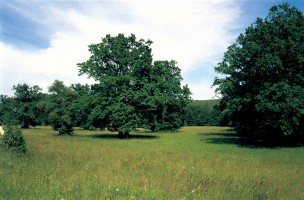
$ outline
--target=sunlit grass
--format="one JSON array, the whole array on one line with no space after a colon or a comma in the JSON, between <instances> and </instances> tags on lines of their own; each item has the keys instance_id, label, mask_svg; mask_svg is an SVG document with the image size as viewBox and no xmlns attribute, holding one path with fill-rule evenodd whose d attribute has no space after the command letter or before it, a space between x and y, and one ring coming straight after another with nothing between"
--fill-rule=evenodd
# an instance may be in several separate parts
<instances>
[{"instance_id":1,"label":"sunlit grass","mask_svg":"<svg viewBox=\"0 0 304 200\"><path fill-rule=\"evenodd\" d=\"M256 148L239 143L234 132L227 128L215 127L186 127L175 133L152 133L140 131L131 134L131 140L119 139L113 134L106 132L93 132L76 129L74 136L60 136L48 127L38 127L23 131L29 151L25 156L18 155L0 149L0 199L304 199L304 158L304 148Z\"/></svg>"}]
</instances>

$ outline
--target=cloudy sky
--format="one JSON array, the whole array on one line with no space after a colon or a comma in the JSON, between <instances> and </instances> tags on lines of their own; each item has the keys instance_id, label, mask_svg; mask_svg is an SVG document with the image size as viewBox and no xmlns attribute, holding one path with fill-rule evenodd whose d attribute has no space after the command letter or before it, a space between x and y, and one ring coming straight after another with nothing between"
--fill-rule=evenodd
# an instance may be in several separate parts
<instances>
[{"instance_id":1,"label":"cloudy sky","mask_svg":"<svg viewBox=\"0 0 304 200\"><path fill-rule=\"evenodd\" d=\"M188 84L193 94L192 99L210 99L214 97L214 90L211 86L215 76L214 68L221 59L228 46L258 17L265 18L271 6L285 2L281 0L186 0L182 1L164 0L147 0L141 1L137 0L80 0L76 1L60 0L0 0L0 94L13 95L12 86L21 83L41 86L47 93L47 88L55 79L63 80L66 85L74 83L94 83L85 76L78 76L77 63L86 61L89 57L88 44L97 43L107 34L114 36L121 32L127 35L134 33L138 39L153 40L152 51L154 60L176 60L182 70L183 84ZM304 11L304 0L294 0L288 2Z\"/></svg>"}]
</instances>

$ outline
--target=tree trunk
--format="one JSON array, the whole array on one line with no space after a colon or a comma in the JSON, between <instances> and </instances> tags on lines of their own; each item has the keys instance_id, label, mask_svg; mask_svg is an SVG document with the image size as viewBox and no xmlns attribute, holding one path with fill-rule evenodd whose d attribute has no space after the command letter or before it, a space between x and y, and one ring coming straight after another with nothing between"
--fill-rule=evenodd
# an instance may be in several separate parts
<instances>
[{"instance_id":1,"label":"tree trunk","mask_svg":"<svg viewBox=\"0 0 304 200\"><path fill-rule=\"evenodd\" d=\"M129 136L129 132L124 132L125 139L126 137L128 140Z\"/></svg>"},{"instance_id":2,"label":"tree trunk","mask_svg":"<svg viewBox=\"0 0 304 200\"><path fill-rule=\"evenodd\" d=\"M29 120L26 116L23 121L23 125L20 127L24 129L29 129Z\"/></svg>"},{"instance_id":3,"label":"tree trunk","mask_svg":"<svg viewBox=\"0 0 304 200\"><path fill-rule=\"evenodd\" d=\"M125 131L127 132L119 131L118 136L120 138L127 138L128 140L129 136L129 132Z\"/></svg>"},{"instance_id":4,"label":"tree trunk","mask_svg":"<svg viewBox=\"0 0 304 200\"><path fill-rule=\"evenodd\" d=\"M124 134L122 131L119 131L118 136L119 138L123 138Z\"/></svg>"}]
</instances>

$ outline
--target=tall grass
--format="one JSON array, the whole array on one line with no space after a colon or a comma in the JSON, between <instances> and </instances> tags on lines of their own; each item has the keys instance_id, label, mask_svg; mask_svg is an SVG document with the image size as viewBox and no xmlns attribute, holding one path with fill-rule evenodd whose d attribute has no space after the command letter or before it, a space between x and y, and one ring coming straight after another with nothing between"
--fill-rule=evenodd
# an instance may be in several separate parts
<instances>
[{"instance_id":1,"label":"tall grass","mask_svg":"<svg viewBox=\"0 0 304 200\"><path fill-rule=\"evenodd\" d=\"M0 199L304 199L304 158L304 148L257 148L241 144L232 130L227 128L213 127L186 127L175 133L160 133L136 132L131 134L131 139L118 139L115 135L105 132L93 132L76 129L74 136L60 136L48 127L38 127L23 131L29 152L23 156L0 149Z\"/></svg>"}]
</instances>

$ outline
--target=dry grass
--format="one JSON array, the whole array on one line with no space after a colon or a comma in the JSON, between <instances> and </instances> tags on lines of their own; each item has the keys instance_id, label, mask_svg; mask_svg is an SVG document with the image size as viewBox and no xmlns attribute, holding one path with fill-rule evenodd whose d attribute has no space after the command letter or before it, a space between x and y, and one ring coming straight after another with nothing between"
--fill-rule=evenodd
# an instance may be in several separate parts
<instances>
[{"instance_id":1,"label":"dry grass","mask_svg":"<svg viewBox=\"0 0 304 200\"><path fill-rule=\"evenodd\" d=\"M55 132L48 127L39 127L23 131L29 151L28 155L20 156L0 149L0 199L304 199L304 158L304 148L255 148L241 144L233 132L227 128L215 127L186 127L175 133L153 133L139 132L133 133L131 139L127 140L118 139L115 135L105 132L93 132L77 129L74 136L57 136Z\"/></svg>"}]
</instances>

